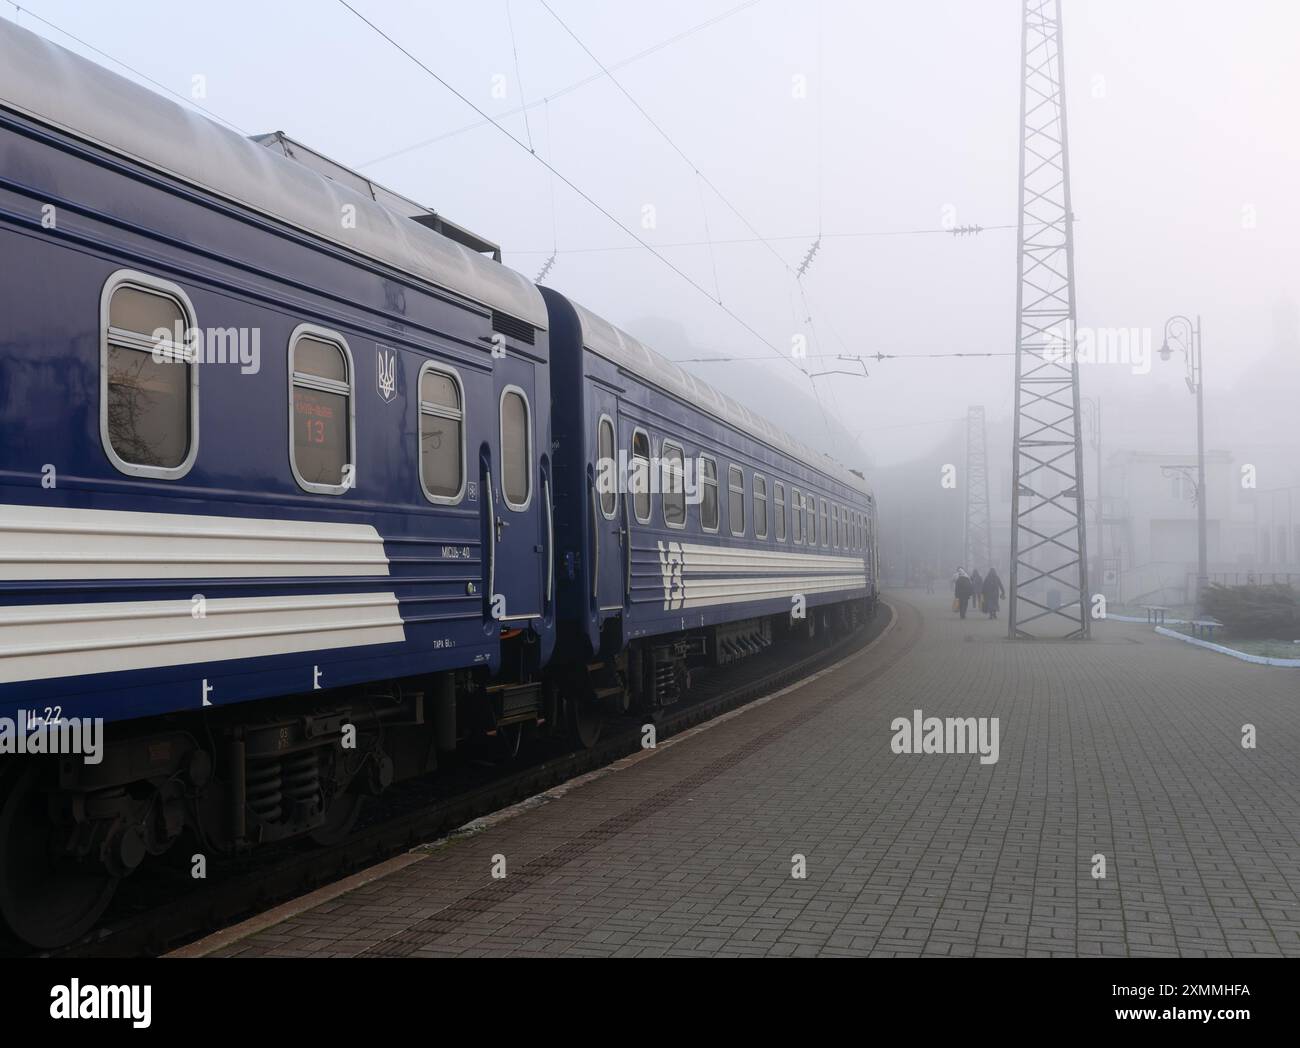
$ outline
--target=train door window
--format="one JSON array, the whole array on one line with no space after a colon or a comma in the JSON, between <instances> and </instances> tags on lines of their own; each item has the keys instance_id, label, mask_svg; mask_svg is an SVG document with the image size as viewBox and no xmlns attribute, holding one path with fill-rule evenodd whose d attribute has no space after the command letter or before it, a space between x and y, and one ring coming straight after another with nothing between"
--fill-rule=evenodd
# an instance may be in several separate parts
<instances>
[{"instance_id":1,"label":"train door window","mask_svg":"<svg viewBox=\"0 0 1300 1048\"><path fill-rule=\"evenodd\" d=\"M787 538L786 503L786 491L783 483L774 482L773 497L775 513L775 537L778 542L785 542Z\"/></svg>"},{"instance_id":2,"label":"train door window","mask_svg":"<svg viewBox=\"0 0 1300 1048\"><path fill-rule=\"evenodd\" d=\"M532 476L532 437L529 404L524 391L518 387L508 385L502 392L500 404L501 484L502 495L508 507L516 511L526 510L531 498Z\"/></svg>"},{"instance_id":3,"label":"train door window","mask_svg":"<svg viewBox=\"0 0 1300 1048\"><path fill-rule=\"evenodd\" d=\"M793 530L793 543L798 544L803 544L803 497L798 489L792 489L791 502L791 511Z\"/></svg>"},{"instance_id":4,"label":"train door window","mask_svg":"<svg viewBox=\"0 0 1300 1048\"><path fill-rule=\"evenodd\" d=\"M177 480L190 470L198 450L198 368L186 336L195 325L194 308L180 286L125 269L111 276L101 295L101 349L100 430L106 454L119 471L131 475Z\"/></svg>"},{"instance_id":5,"label":"train door window","mask_svg":"<svg viewBox=\"0 0 1300 1048\"><path fill-rule=\"evenodd\" d=\"M664 521L667 526L677 528L685 528L686 518L686 500L684 480L684 454L681 446L665 440L662 447L662 504Z\"/></svg>"},{"instance_id":6,"label":"train door window","mask_svg":"<svg viewBox=\"0 0 1300 1048\"><path fill-rule=\"evenodd\" d=\"M701 506L701 526L705 531L717 532L719 527L719 507L718 474L716 461L710 456L700 455Z\"/></svg>"},{"instance_id":7,"label":"train door window","mask_svg":"<svg viewBox=\"0 0 1300 1048\"><path fill-rule=\"evenodd\" d=\"M736 466L729 466L729 526L732 534L736 536L743 536L746 531L744 503L744 480L742 468Z\"/></svg>"},{"instance_id":8,"label":"train door window","mask_svg":"<svg viewBox=\"0 0 1300 1048\"><path fill-rule=\"evenodd\" d=\"M643 430L638 429L633 432L632 445L632 473L630 480L633 496L633 507L638 522L644 524L650 521L651 513L650 470L650 443L648 434Z\"/></svg>"},{"instance_id":9,"label":"train door window","mask_svg":"<svg viewBox=\"0 0 1300 1048\"><path fill-rule=\"evenodd\" d=\"M291 430L290 466L298 483L305 491L327 494L342 494L355 484L356 479L349 464L355 462L353 375L351 355L343 336L309 325L301 325L292 335L289 350Z\"/></svg>"},{"instance_id":10,"label":"train door window","mask_svg":"<svg viewBox=\"0 0 1300 1048\"><path fill-rule=\"evenodd\" d=\"M830 539L828 524L828 501L823 497L820 501L820 525L821 543L823 547L828 547Z\"/></svg>"},{"instance_id":11,"label":"train door window","mask_svg":"<svg viewBox=\"0 0 1300 1048\"><path fill-rule=\"evenodd\" d=\"M453 371L444 369L427 362L421 369L419 380L418 424L420 477L425 496L432 502L442 504L457 504L463 496L465 477L464 400L459 376Z\"/></svg>"},{"instance_id":12,"label":"train door window","mask_svg":"<svg viewBox=\"0 0 1300 1048\"><path fill-rule=\"evenodd\" d=\"M765 539L768 534L768 505L767 482L765 478L756 474L753 480L753 491L755 534L756 538Z\"/></svg>"},{"instance_id":13,"label":"train door window","mask_svg":"<svg viewBox=\"0 0 1300 1048\"><path fill-rule=\"evenodd\" d=\"M615 451L615 433L613 421L608 415L602 415L599 420L597 439L597 470L599 498L602 513L608 519L613 519L617 505L617 467Z\"/></svg>"}]
</instances>

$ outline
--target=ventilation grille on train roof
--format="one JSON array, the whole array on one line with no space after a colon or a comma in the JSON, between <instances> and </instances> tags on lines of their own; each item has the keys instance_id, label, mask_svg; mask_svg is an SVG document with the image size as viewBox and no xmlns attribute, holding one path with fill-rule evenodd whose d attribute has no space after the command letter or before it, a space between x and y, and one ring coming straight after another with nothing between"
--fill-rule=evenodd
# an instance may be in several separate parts
<instances>
[{"instance_id":1,"label":"ventilation grille on train roof","mask_svg":"<svg viewBox=\"0 0 1300 1048\"><path fill-rule=\"evenodd\" d=\"M493 310L492 317L492 327L494 331L508 336L531 346L535 343L535 328L526 322L503 313Z\"/></svg>"}]
</instances>

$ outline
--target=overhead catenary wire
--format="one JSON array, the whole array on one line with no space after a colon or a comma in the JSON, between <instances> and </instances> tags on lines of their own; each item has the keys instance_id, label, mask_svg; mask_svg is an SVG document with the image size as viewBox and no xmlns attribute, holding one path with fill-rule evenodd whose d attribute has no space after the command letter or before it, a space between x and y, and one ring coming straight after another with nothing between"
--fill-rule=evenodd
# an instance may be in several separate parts
<instances>
[{"instance_id":1,"label":"overhead catenary wire","mask_svg":"<svg viewBox=\"0 0 1300 1048\"><path fill-rule=\"evenodd\" d=\"M983 358L1016 356L1014 351L960 351L956 352L915 353L887 353L881 352L865 354L808 354L809 359L880 361L891 360L953 358ZM756 357L716 356L677 359L674 363L721 363L741 361L754 361ZM860 375L860 371L851 374Z\"/></svg>"},{"instance_id":2,"label":"overhead catenary wire","mask_svg":"<svg viewBox=\"0 0 1300 1048\"><path fill-rule=\"evenodd\" d=\"M625 58L610 64L609 69L620 69L647 57L757 5L762 0L747 0L737 5L674 35L661 40ZM467 132L489 126L494 121L490 118L484 118L377 157L357 165L361 169L403 156ZM595 73L550 93L543 101L557 99L598 81L604 77L604 73ZM525 109L542 103L534 101L502 114L503 117L515 115Z\"/></svg>"},{"instance_id":3,"label":"overhead catenary wire","mask_svg":"<svg viewBox=\"0 0 1300 1048\"><path fill-rule=\"evenodd\" d=\"M250 137L250 132L200 104L192 97L176 91L125 62L13 0L5 0L14 8L16 13L30 17L68 38L112 63L125 69L144 81L233 130L246 137Z\"/></svg>"},{"instance_id":4,"label":"overhead catenary wire","mask_svg":"<svg viewBox=\"0 0 1300 1048\"><path fill-rule=\"evenodd\" d=\"M807 258L796 274L776 249L713 181L708 178L665 129L630 92L576 33L554 10L546 0L538 0L568 35L605 74L609 80L624 96L669 146L695 174L698 184L706 185L773 256L784 270L797 280L807 268ZM835 439L818 387L805 368L792 360L796 368L807 377L829 439ZM708 227L707 209L701 191L701 202L705 217L705 232L710 241L709 246L717 296L716 301L722 303L715 255L713 251L711 233ZM805 310L811 330L812 326L811 311L805 298ZM812 335L817 338L815 328Z\"/></svg>"},{"instance_id":5,"label":"overhead catenary wire","mask_svg":"<svg viewBox=\"0 0 1300 1048\"><path fill-rule=\"evenodd\" d=\"M496 130L547 168L576 194L690 285L707 298L785 363L804 374L803 370L741 316L717 299L702 285L670 260L546 159L542 157L497 120L491 116L346 0L338 0L339 4L406 58L484 119L490 121Z\"/></svg>"},{"instance_id":6,"label":"overhead catenary wire","mask_svg":"<svg viewBox=\"0 0 1300 1048\"><path fill-rule=\"evenodd\" d=\"M528 106L520 69L518 49L514 28L511 8L513 0L505 0L507 22L510 35L516 81L521 102L522 114L530 152L535 150L528 113Z\"/></svg>"},{"instance_id":7,"label":"overhead catenary wire","mask_svg":"<svg viewBox=\"0 0 1300 1048\"><path fill-rule=\"evenodd\" d=\"M715 246L762 244L784 241L797 241L806 242L820 238L824 240L896 237L920 235L954 235L954 229L942 227L926 228L922 227L894 230L843 231L819 233L785 234L760 237L715 239L710 242L702 241L686 241L664 242L654 245L661 249L701 247L711 243ZM607 245L564 249L561 254L582 254L634 250L638 249L636 245ZM550 254L550 249L505 249L511 254ZM981 231L1002 230L1015 230L1019 226L1015 223L979 227Z\"/></svg>"},{"instance_id":8,"label":"overhead catenary wire","mask_svg":"<svg viewBox=\"0 0 1300 1048\"><path fill-rule=\"evenodd\" d=\"M667 132L613 74L610 70L554 10L546 0L538 1L574 41L664 140L693 171L704 184L716 194L719 198L756 239L764 243L786 269L790 268L788 263L762 235L753 224L701 170Z\"/></svg>"}]
</instances>

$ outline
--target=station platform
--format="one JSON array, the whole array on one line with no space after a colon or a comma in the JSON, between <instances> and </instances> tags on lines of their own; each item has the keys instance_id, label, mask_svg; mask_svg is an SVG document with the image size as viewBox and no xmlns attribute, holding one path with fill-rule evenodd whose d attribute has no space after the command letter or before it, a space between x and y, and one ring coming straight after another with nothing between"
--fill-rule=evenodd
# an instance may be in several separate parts
<instances>
[{"instance_id":1,"label":"station platform","mask_svg":"<svg viewBox=\"0 0 1300 1048\"><path fill-rule=\"evenodd\" d=\"M1007 642L1004 621L955 615L946 596L909 591L888 596L894 621L871 646L811 679L493 817L466 831L177 952L226 956L666 955L1300 955L1300 671L1252 665L1159 636L1143 625L1101 622L1091 642ZM917 709L926 718L998 718L997 763L971 753L897 753L896 718L912 720ZM1245 724L1255 726L1256 748L1242 748Z\"/></svg>"}]
</instances>

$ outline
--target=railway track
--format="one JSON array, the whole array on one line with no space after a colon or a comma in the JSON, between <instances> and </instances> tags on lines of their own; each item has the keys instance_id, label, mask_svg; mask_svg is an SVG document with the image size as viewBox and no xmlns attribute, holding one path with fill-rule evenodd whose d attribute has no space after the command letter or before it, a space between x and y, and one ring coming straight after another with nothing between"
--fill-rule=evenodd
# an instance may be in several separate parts
<instances>
[{"instance_id":1,"label":"railway track","mask_svg":"<svg viewBox=\"0 0 1300 1048\"><path fill-rule=\"evenodd\" d=\"M193 882L188 868L139 873L126 884L104 922L84 940L62 949L36 955L66 958L154 956L445 835L471 821L611 763L641 749L642 717L628 716L607 723L603 737L593 748L545 755L524 767L490 769L478 764L462 770L446 796L438 793L449 788L438 780L397 788L367 822L341 843L329 846L306 846L296 841L244 859L211 864L205 880ZM660 741L800 680L860 649L885 630L891 618L883 616L826 647L807 642L793 652L767 653L738 664L706 671L691 699L667 713L655 726Z\"/></svg>"}]
</instances>

